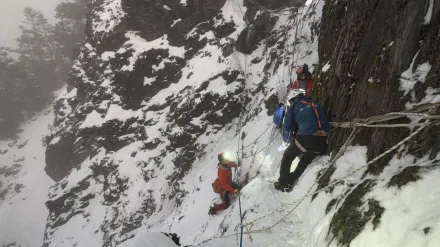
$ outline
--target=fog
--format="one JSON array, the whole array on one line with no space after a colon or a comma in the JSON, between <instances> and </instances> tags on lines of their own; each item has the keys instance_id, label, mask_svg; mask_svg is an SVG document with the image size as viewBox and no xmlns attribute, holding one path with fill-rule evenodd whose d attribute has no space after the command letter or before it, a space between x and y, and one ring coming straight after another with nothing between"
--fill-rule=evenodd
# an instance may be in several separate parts
<instances>
[{"instance_id":1,"label":"fog","mask_svg":"<svg viewBox=\"0 0 440 247\"><path fill-rule=\"evenodd\" d=\"M19 25L23 18L22 10L26 7L31 7L37 10L42 12L51 23L54 19L53 17L55 8L57 4L64 0L0 0L0 47L3 46L13 47L17 44L15 40L19 34L18 24Z\"/></svg>"}]
</instances>

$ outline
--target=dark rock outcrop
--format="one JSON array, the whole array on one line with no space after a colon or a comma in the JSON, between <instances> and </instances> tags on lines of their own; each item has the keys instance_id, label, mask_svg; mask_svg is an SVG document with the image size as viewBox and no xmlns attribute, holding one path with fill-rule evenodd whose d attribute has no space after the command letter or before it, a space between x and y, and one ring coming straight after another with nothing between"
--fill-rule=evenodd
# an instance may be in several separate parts
<instances>
[{"instance_id":1,"label":"dark rock outcrop","mask_svg":"<svg viewBox=\"0 0 440 247\"><path fill-rule=\"evenodd\" d=\"M433 15L430 22L424 22L430 1L410 0L377 0L371 1L353 0L327 1L323 11L319 48L320 62L319 69L330 66L328 70L315 73L316 81L314 95L324 106L332 121L350 121L356 118L365 118L390 112L405 110L405 102L418 103L425 97L425 92L429 87L438 88L440 71L440 49L438 45L440 34L440 1L434 1ZM342 202L337 201L338 209L333 216L330 226L331 235L340 244L346 246L358 235L368 221L372 221L374 228L378 226L384 209L378 201L363 198L373 185L374 181L364 180L362 184L348 190L346 197ZM372 129L362 129L353 142L368 146L367 154L369 161L396 144L409 134L409 129ZM434 159L438 151L438 141L432 136L438 136L440 128L434 127L427 130L410 142L404 151L419 156L431 153L431 159ZM418 81L410 94L404 95L400 88L401 74L408 69L414 60L413 73L420 64L428 62L432 67L425 82ZM419 173L421 169L418 165L401 170L390 179L388 186L401 187L420 178ZM351 132L347 130L335 129L330 139L330 149L336 153ZM394 153L391 154L369 166L364 175L377 175L381 173ZM317 189L327 186L336 167L331 167L323 172ZM334 207L336 201L332 201L327 208L328 212ZM362 211L360 205L368 204L368 211Z\"/></svg>"},{"instance_id":2,"label":"dark rock outcrop","mask_svg":"<svg viewBox=\"0 0 440 247\"><path fill-rule=\"evenodd\" d=\"M380 219L385 209L378 202L373 199L370 199L366 202L364 202L363 197L374 185L374 181L366 180L364 182L353 189L345 199L343 204L334 215L330 223L330 231L339 243L347 247L351 242L364 228L367 223L371 221L373 224L373 229L376 229L380 223ZM333 206L329 204L328 208ZM365 206L366 203L368 207Z\"/></svg>"},{"instance_id":3,"label":"dark rock outcrop","mask_svg":"<svg viewBox=\"0 0 440 247\"><path fill-rule=\"evenodd\" d=\"M69 173L72 168L76 167L72 160L74 138L70 135L60 139L60 141L53 145L49 145L46 151L46 165L45 170L48 176L55 181L59 181L63 178Z\"/></svg>"},{"instance_id":4,"label":"dark rock outcrop","mask_svg":"<svg viewBox=\"0 0 440 247\"><path fill-rule=\"evenodd\" d=\"M333 121L349 121L355 118L364 118L404 109L404 104L408 101L419 102L425 93L416 95L415 100L408 96L402 98L403 92L399 90L400 82L400 74L409 68L413 58L419 52L415 60L414 68L423 63L428 62L433 65L425 83L417 83L415 92L423 92L429 87L439 87L438 77L440 73L439 60L440 49L437 44L439 37L440 11L440 3L435 1L433 15L430 23L423 24L428 8L429 1L410 0L406 1L392 0L348 1L326 2L323 13L320 39L319 43L320 69L326 64L330 64L330 70L315 75L319 77L318 87L314 88L315 95L325 107ZM405 137L409 132L403 129L370 129L361 131L357 142L368 146L368 159L373 158ZM345 131L336 130L332 136L331 143L332 149L340 147L349 133ZM379 174L388 160L384 159L370 166L368 173Z\"/></svg>"}]
</instances>

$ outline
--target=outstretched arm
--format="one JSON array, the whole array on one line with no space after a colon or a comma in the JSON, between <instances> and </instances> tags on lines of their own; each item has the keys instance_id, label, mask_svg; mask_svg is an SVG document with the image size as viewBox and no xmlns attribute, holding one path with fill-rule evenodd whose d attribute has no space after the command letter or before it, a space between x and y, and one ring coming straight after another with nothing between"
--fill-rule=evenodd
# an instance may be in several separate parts
<instances>
[{"instance_id":1,"label":"outstretched arm","mask_svg":"<svg viewBox=\"0 0 440 247\"><path fill-rule=\"evenodd\" d=\"M231 181L227 181L229 180L224 176L219 176L219 180L222 188L227 191L233 193L235 189L230 185Z\"/></svg>"}]
</instances>

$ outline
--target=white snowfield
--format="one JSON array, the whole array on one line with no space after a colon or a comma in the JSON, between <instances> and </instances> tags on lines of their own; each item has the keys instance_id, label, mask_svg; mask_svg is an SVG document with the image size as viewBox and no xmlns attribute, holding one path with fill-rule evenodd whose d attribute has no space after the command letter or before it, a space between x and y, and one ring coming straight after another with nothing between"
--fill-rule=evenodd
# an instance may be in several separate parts
<instances>
[{"instance_id":1,"label":"white snowfield","mask_svg":"<svg viewBox=\"0 0 440 247\"><path fill-rule=\"evenodd\" d=\"M329 156L318 157L307 169L291 193L282 193L272 187L278 177L279 166L285 146L278 133L271 128L272 116L268 116L264 104L270 94L256 96L250 105L263 108L256 117L241 126L246 135L243 141L237 135L238 118L230 125L230 129L200 136L196 142L206 145L205 150L207 154L197 159L182 179L169 184L167 177L173 174L174 166L170 165L176 154L170 153L158 164L148 164L144 169L139 164L159 155L168 142L167 138L155 150L142 150L143 141L134 142L115 152L108 152L103 148L94 156L87 159L64 180L64 187L54 186L49 190L54 200L68 193L81 181L93 173L91 166L106 159L113 160L117 167L112 169L115 175L108 180L127 179L129 187L114 205L103 205L103 177L99 176L80 194L74 204L81 203L79 199L91 194L95 195L82 210L48 235L48 246L67 247L86 247L105 246L105 234L114 234L119 242L111 246L132 247L173 247L178 246L162 233L176 233L180 238L181 246L220 247L240 246L240 219L238 201L235 197L230 207L214 216L208 215L209 206L219 201L219 196L212 191L211 184L217 175L217 153L228 151L235 157L239 140L246 146L244 152L251 156L244 159L236 180L243 181L248 173L251 181L240 191L244 230L243 247L306 247L341 246L330 227L334 216L347 198L347 192L352 192L368 179L374 180L372 187L360 200L359 210L364 216L370 212L369 202L374 200L384 209L379 221L369 220L350 243L349 247L438 247L440 242L440 169L438 165L439 155L433 160L405 155L393 158L378 177L362 176L367 168L367 147L351 145L336 163L329 183L340 182L331 190L319 193L312 201L311 193L317 189L317 179L323 170L328 168ZM54 116L48 109L23 126L17 142L9 141L0 142L0 151L9 150L0 156L0 246L42 246L48 212L44 204L48 199L48 189L55 183L46 176L42 136L48 132ZM202 52L211 52L214 56L195 56L182 71L182 80L161 91L144 103L145 107L164 103L164 99L188 86L201 82L229 67L247 68L246 87L255 89L262 76L263 63L248 63L254 59L263 56L265 45L263 41L249 57L235 51L223 64L215 62L221 53L218 47L207 45ZM308 18L299 27L298 40L295 40L296 26L289 24L289 15L280 14L276 28L286 25L291 26L288 44L299 43L287 48L291 52L295 49L294 61L298 64L308 63L313 71L318 61L318 38L311 40L310 22L319 21L324 1L308 0L307 6L299 12ZM161 138L159 129L166 128L168 107L161 111L142 112L122 109L118 104L118 95L98 106L109 110L103 116L94 110L87 116L80 128L91 128L115 119L123 121L136 116L154 120L156 124L145 128L148 138ZM93 21L94 32L107 32L115 26L125 14L120 10L121 0L104 0L103 17ZM287 93L284 89L291 80L288 66L280 66L267 81L266 86L282 99ZM244 26L241 14L245 9L242 1L227 1L222 11L225 18L232 19L238 28L231 36L235 40ZM415 71L409 70L402 73L401 84L402 94L411 92L416 80L423 81L431 68L429 64L421 64ZM141 223L141 227L124 235L122 225L143 208L146 199L158 204ZM159 41L148 42L128 32L129 42L136 51L125 69L129 71L141 53L151 47L163 46ZM399 187L389 185L391 178L411 166L419 167L418 179ZM235 82L228 85L220 80L216 83L211 82L205 91L226 94L240 85ZM172 193L174 183L187 193L179 206L161 196ZM116 214L118 228L109 233L102 231ZM426 94L425 102L432 102L438 100L433 89ZM7 176L4 169L11 168L15 163L20 165L17 173ZM109 51L102 55L103 60L112 58L116 53ZM76 97L76 88L61 98ZM200 125L202 121L200 117L192 120L191 124ZM172 48L174 56L181 56L181 50ZM62 109L67 115L75 109L67 107ZM111 88L110 80L98 86ZM190 80L185 78L193 71L197 71ZM151 175L147 182L143 178L145 172ZM63 219L69 217L66 212L59 217ZM174 128L173 133L180 133L182 129ZM328 62L323 71L331 68ZM145 83L153 83L147 77ZM311 6L316 11L307 11ZM352 229L358 226L345 225ZM133 138L129 135L119 138ZM214 128L209 126L206 133Z\"/></svg>"},{"instance_id":2,"label":"white snowfield","mask_svg":"<svg viewBox=\"0 0 440 247\"><path fill-rule=\"evenodd\" d=\"M0 141L0 175L0 246L8 246L8 244L16 243L11 246L41 246L43 241L44 233L48 211L45 204L48 198L48 188L55 183L46 175L44 170L45 164L45 148L42 144L43 136L49 133L49 125L53 123L54 116L52 110L52 106L39 114L26 123L22 125L23 132L20 133L16 141L8 140ZM8 169L12 174L8 175Z\"/></svg>"},{"instance_id":3,"label":"white snowfield","mask_svg":"<svg viewBox=\"0 0 440 247\"><path fill-rule=\"evenodd\" d=\"M146 233L139 234L134 238L126 241L120 245L118 246L123 247L175 247L177 246L170 238L165 235L161 233L145 232Z\"/></svg>"}]
</instances>

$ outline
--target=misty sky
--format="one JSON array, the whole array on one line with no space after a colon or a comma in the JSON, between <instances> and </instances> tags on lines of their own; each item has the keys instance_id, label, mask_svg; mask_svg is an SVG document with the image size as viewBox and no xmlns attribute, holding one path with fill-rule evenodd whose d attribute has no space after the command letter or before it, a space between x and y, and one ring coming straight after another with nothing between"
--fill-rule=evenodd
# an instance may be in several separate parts
<instances>
[{"instance_id":1,"label":"misty sky","mask_svg":"<svg viewBox=\"0 0 440 247\"><path fill-rule=\"evenodd\" d=\"M41 11L48 19L51 23L53 20L54 10L57 4L64 0L0 0L0 46L6 46L13 47L16 43L15 39L18 37L19 33L18 26L23 18L22 12L23 8L28 6L32 7L37 10Z\"/></svg>"}]
</instances>

